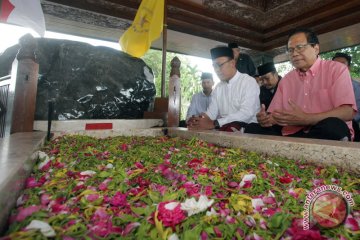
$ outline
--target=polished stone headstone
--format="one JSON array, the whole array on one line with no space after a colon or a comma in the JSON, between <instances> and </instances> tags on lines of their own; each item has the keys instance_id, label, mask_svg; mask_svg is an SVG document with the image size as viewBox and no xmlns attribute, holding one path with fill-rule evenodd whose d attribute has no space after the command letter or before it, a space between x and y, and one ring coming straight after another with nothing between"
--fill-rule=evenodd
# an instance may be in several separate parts
<instances>
[{"instance_id":1,"label":"polished stone headstone","mask_svg":"<svg viewBox=\"0 0 360 240\"><path fill-rule=\"evenodd\" d=\"M60 120L73 119L134 119L143 117L143 112L149 110L155 95L155 88L152 71L141 59L132 57L126 53L107 47L96 47L86 43L65 40L37 38L37 60L39 64L39 73L35 120L46 120L48 115L48 101L53 100L55 104L55 110L54 119ZM13 61L20 47L16 45L7 49L0 57L0 76L8 75Z\"/></svg>"}]
</instances>

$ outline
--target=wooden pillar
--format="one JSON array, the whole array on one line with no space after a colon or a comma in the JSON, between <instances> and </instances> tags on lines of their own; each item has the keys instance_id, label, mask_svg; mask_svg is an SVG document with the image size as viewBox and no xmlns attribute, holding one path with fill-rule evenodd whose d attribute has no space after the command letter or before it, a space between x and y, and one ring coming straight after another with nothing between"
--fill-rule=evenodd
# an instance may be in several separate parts
<instances>
[{"instance_id":1,"label":"wooden pillar","mask_svg":"<svg viewBox=\"0 0 360 240\"><path fill-rule=\"evenodd\" d=\"M170 127L177 127L179 126L180 116L181 96L180 76L180 67L181 63L179 59L180 58L174 57L171 62L171 68L169 86L169 94L168 115L168 122L167 126Z\"/></svg>"},{"instance_id":2,"label":"wooden pillar","mask_svg":"<svg viewBox=\"0 0 360 240\"><path fill-rule=\"evenodd\" d=\"M21 47L13 63L11 77L13 83L15 80L14 99L12 110L12 116L11 133L22 132L28 132L33 131L34 116L35 112L37 88L39 66L36 62L36 58L35 51L37 47L36 41L29 33L20 39L19 42Z\"/></svg>"}]
</instances>

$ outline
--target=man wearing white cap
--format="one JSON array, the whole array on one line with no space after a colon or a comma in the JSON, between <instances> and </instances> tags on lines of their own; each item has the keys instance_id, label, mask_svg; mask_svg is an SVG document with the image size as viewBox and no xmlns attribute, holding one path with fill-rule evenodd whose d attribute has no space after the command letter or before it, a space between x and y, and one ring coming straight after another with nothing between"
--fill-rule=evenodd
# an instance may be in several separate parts
<instances>
[{"instance_id":1,"label":"man wearing white cap","mask_svg":"<svg viewBox=\"0 0 360 240\"><path fill-rule=\"evenodd\" d=\"M203 91L195 94L193 95L190 106L189 107L187 112L186 121L187 121L193 116L198 116L202 113L206 112L206 111L209 106L211 101L211 97L214 84L213 78L212 74L207 72L203 72L201 76L202 85Z\"/></svg>"}]
</instances>

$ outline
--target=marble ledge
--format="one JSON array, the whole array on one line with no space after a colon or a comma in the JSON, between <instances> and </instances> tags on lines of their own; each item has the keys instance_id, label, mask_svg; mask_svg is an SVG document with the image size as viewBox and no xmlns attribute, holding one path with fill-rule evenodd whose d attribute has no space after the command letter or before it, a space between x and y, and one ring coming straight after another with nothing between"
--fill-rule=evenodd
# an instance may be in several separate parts
<instances>
[{"instance_id":1,"label":"marble ledge","mask_svg":"<svg viewBox=\"0 0 360 240\"><path fill-rule=\"evenodd\" d=\"M329 165L337 167L356 174L360 176L360 143L335 141L328 140L312 139L296 138L250 134L246 134L226 132L221 132L213 130L203 131L191 131L184 128L168 128L168 134L173 137L177 136L187 138L189 139L194 137L225 147L237 147L249 151L253 151L266 154L272 156L280 156L295 160L302 159L308 162L318 165Z\"/></svg>"},{"instance_id":2,"label":"marble ledge","mask_svg":"<svg viewBox=\"0 0 360 240\"><path fill-rule=\"evenodd\" d=\"M34 151L42 146L45 140L46 133L42 132L27 132L25 133L16 133L4 138L0 139L0 210L0 233L4 231L10 211L15 205L17 199L22 189L23 189L26 178L30 175L34 162L32 156Z\"/></svg>"}]
</instances>

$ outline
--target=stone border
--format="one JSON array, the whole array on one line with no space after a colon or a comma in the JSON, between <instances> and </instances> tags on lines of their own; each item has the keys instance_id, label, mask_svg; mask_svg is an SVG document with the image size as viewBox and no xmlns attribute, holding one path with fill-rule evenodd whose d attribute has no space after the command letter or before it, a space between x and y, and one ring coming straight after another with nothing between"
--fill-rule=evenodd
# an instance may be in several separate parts
<instances>
[{"instance_id":1,"label":"stone border","mask_svg":"<svg viewBox=\"0 0 360 240\"><path fill-rule=\"evenodd\" d=\"M352 172L360 175L360 143L334 141L326 140L283 137L251 134L245 134L214 131L189 131L184 128L168 128L168 135L172 137L176 136L190 139L194 137L225 147L237 147L249 151L253 151L273 156L279 156L297 160L302 159L318 165L328 165L335 166L349 172Z\"/></svg>"},{"instance_id":2,"label":"stone border","mask_svg":"<svg viewBox=\"0 0 360 240\"><path fill-rule=\"evenodd\" d=\"M0 235L6 229L7 221L11 211L14 207L21 191L23 190L26 178L29 176L33 168L34 162L34 156L32 154L43 145L45 141L46 133L42 132L29 132L25 133L16 133L4 138L0 139L0 213Z\"/></svg>"}]
</instances>

